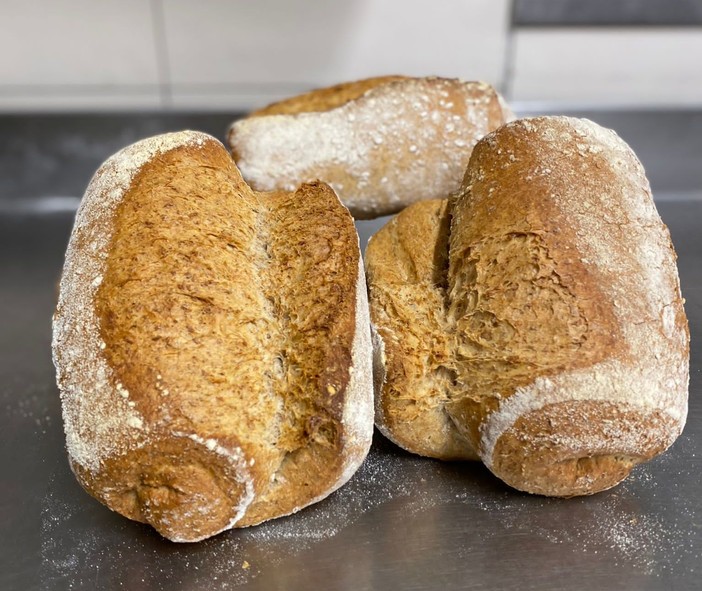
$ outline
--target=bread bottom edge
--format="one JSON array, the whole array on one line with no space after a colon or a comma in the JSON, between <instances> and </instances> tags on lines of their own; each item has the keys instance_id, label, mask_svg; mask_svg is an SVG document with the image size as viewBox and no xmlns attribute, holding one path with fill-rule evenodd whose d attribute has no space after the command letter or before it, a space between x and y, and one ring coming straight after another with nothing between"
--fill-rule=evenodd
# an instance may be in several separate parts
<instances>
[{"instance_id":1,"label":"bread bottom edge","mask_svg":"<svg viewBox=\"0 0 702 591\"><path fill-rule=\"evenodd\" d=\"M150 525L166 538L175 542L191 542L200 541L232 527L241 519L254 497L253 481L242 452L238 447L213 439L207 439L191 434L179 433L169 437L154 438L142 446L102 462L99 470L89 470L71 460L71 466L79 482L88 493L114 511L130 519Z\"/></svg>"},{"instance_id":2,"label":"bread bottom edge","mask_svg":"<svg viewBox=\"0 0 702 591\"><path fill-rule=\"evenodd\" d=\"M569 497L589 495L611 488L626 478L637 464L650 460L667 449L676 438L679 430L676 421L663 411L633 407L623 407L611 403L582 400L552 404L524 415L498 438L490 458L483 458L489 469L499 478L509 485L524 492L555 497Z\"/></svg>"}]
</instances>

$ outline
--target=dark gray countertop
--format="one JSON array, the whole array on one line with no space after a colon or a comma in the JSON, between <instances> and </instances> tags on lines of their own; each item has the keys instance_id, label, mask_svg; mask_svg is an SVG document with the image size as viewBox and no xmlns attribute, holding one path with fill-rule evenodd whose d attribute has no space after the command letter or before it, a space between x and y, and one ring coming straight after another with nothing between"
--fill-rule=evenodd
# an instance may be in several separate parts
<instances>
[{"instance_id":1,"label":"dark gray countertop","mask_svg":"<svg viewBox=\"0 0 702 591\"><path fill-rule=\"evenodd\" d=\"M230 531L199 544L179 545L167 542L149 528L114 514L83 492L70 472L65 454L59 402L49 350L51 317L57 280L73 213L34 206L31 199L55 195L78 196L96 165L118 147L143 135L180 127L216 128L225 118L132 117L121 126L108 118L82 118L80 122L55 120L31 131L36 121L0 117L0 333L0 590L52 589L207 590L232 589L446 590L463 589L578 590L582 589L689 590L702 589L702 359L697 344L702 333L702 200L696 198L702 190L702 113L660 114L658 119L643 114L615 113L593 116L617 130L637 148L658 190L660 214L669 226L678 252L682 285L692 336L690 411L685 433L665 455L639 468L621 486L593 497L559 500L530 496L508 489L478 463L443 463L408 455L377 435L368 459L349 484L320 503L293 516L245 530ZM684 147L673 141L670 125L678 125L690 139ZM651 135L657 130L672 142L656 153ZM378 221L358 223L363 243Z\"/></svg>"}]
</instances>

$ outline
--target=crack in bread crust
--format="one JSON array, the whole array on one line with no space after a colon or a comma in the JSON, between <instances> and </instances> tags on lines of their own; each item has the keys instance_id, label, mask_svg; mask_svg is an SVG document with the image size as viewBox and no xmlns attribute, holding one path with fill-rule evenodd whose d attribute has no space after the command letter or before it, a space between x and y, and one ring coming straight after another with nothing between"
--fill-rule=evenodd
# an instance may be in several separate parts
<instances>
[{"instance_id":1,"label":"crack in bread crust","mask_svg":"<svg viewBox=\"0 0 702 591\"><path fill-rule=\"evenodd\" d=\"M475 148L461 189L447 205L436 202L433 208L450 207L451 217L447 276L443 306L432 296L445 268L426 256L440 242L436 224L418 240L399 240L398 228L430 228L428 205L411 205L370 240L366 256L371 296L371 317L385 347L384 383L379 388L378 417L393 440L413 452L449 459L442 449L447 431L441 428L428 450L425 432L428 400L439 401L444 412L468 445L499 476L521 490L559 496L590 494L617 484L637 464L663 451L677 438L685 422L689 373L689 338L671 240L654 207L642 167L629 148L613 133L584 120L555 117L515 121L486 136ZM452 379L435 383L445 390L428 395L421 382L447 369ZM421 326L427 351L405 345ZM399 269L408 268L407 261L422 261L422 271L403 274L392 267L399 262ZM579 427L578 413L596 422L587 429ZM429 369L420 356L444 360Z\"/></svg>"},{"instance_id":2,"label":"crack in bread crust","mask_svg":"<svg viewBox=\"0 0 702 591\"><path fill-rule=\"evenodd\" d=\"M377 386L376 422L383 433L405 449L433 457L460 459L476 459L475 450L457 429L455 423L445 410L451 385L456 377L451 353L453 336L447 325L445 311L446 295L446 281L436 273L436 268L447 269L449 211L445 201L425 201L406 209L370 240L366 253L366 266L370 291L371 313L378 340L382 342L384 359L376 362L376 374L383 373L383 383Z\"/></svg>"},{"instance_id":3,"label":"crack in bread crust","mask_svg":"<svg viewBox=\"0 0 702 591\"><path fill-rule=\"evenodd\" d=\"M276 386L284 403L279 437L274 446L283 454L265 489L251 508L242 525L257 523L272 511L283 515L305 505L331 486L342 469L344 438L342 419L352 357L358 257L341 257L337 254L357 241L353 228L340 213L338 198L325 184L304 185L293 194L281 192L265 195L262 199L268 206L267 218L271 263L268 273L270 285L269 294L283 339L280 357L285 360ZM305 287L318 283L312 296ZM288 490L299 491L295 499L289 495Z\"/></svg>"},{"instance_id":4,"label":"crack in bread crust","mask_svg":"<svg viewBox=\"0 0 702 591\"><path fill-rule=\"evenodd\" d=\"M97 173L89 187L71 239L54 328L54 354L61 391L71 466L86 490L113 509L133 519L149 522L172 541L197 541L233 526L244 526L292 512L325 496L345 481L369 450L373 418L361 410L371 405L370 347L359 332L359 318L367 318L366 299L357 295L363 280L358 241L352 218L329 187L321 183L303 186L295 193L258 194L246 186L222 144L203 134L184 132L143 141L115 155ZM86 338L88 322L66 311L73 308L69 296L95 316L96 343ZM88 346L100 364L89 363L76 372L80 350ZM96 255L101 265L76 264ZM350 402L360 409L349 414Z\"/></svg>"},{"instance_id":5,"label":"crack in bread crust","mask_svg":"<svg viewBox=\"0 0 702 591\"><path fill-rule=\"evenodd\" d=\"M471 237L480 236L480 230L461 212L455 219L461 230L452 233L448 322L455 336L454 362L459 381L463 386L450 392L449 412L457 417L465 435L477 450L480 444L479 428L484 418L498 407L501 400L510 396L520 387L533 382L537 377L557 373L564 370L591 366L612 354L619 330L600 287L599 276L585 270L569 271L576 280L564 280L565 265L548 241L548 234L540 231L514 231L477 240ZM470 237L469 247L461 243L462 237ZM625 349L617 353L626 356Z\"/></svg>"}]
</instances>

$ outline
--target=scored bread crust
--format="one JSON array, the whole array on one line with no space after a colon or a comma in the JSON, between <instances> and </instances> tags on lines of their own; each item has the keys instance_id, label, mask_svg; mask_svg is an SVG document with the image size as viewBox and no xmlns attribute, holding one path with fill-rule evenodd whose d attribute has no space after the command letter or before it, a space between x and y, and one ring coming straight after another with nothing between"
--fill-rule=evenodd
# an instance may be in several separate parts
<instances>
[{"instance_id":1,"label":"scored bread crust","mask_svg":"<svg viewBox=\"0 0 702 591\"><path fill-rule=\"evenodd\" d=\"M79 210L68 248L54 321L52 350L61 395L69 461L81 484L101 502L132 519L147 522L173 541L197 541L234 526L244 526L291 513L329 494L349 478L367 454L372 434L371 351L362 263L352 219L331 189L320 183L300 187L296 193L257 194L246 186L222 145L213 138L195 131L157 136L130 146L106 161L93 178ZM290 280L279 286L278 276Z\"/></svg>"},{"instance_id":2,"label":"scored bread crust","mask_svg":"<svg viewBox=\"0 0 702 591\"><path fill-rule=\"evenodd\" d=\"M444 459L477 459L476 452L458 429L445 409L449 384L452 344L444 316L449 228L449 213L447 200L428 200L410 206L394 218L370 240L366 253L368 282L370 287L374 347L375 415L376 425L384 435L405 449L422 455Z\"/></svg>"},{"instance_id":3,"label":"scored bread crust","mask_svg":"<svg viewBox=\"0 0 702 591\"><path fill-rule=\"evenodd\" d=\"M514 117L500 96L489 84L440 78L381 77L318 90L270 106L232 124L227 137L234 157L246 181L257 190L293 189L300 183L318 179L329 182L356 219L371 218L395 212L416 201L444 197L459 187L473 146L481 137Z\"/></svg>"},{"instance_id":4,"label":"scored bread crust","mask_svg":"<svg viewBox=\"0 0 702 591\"><path fill-rule=\"evenodd\" d=\"M378 86L401 80L407 80L408 76L384 76L370 78L358 81L342 83L329 87L318 89L279 101L251 113L248 117L255 117L286 114L291 115L307 112L321 112L328 111L360 97L368 91Z\"/></svg>"},{"instance_id":5,"label":"scored bread crust","mask_svg":"<svg viewBox=\"0 0 702 591\"><path fill-rule=\"evenodd\" d=\"M372 322L383 342L385 379L379 391L376 418L400 445L417 452L445 458L441 436L428 454L419 450L427 436L398 420L406 407L421 415L441 416L445 424L454 426L473 450L498 477L517 489L553 496L587 495L616 485L637 464L662 452L680 435L686 419L689 372L689 332L682 304L674 252L670 238L655 209L643 168L627 145L616 134L588 121L562 117L542 117L511 122L480 141L474 151L460 192L449 202L436 202L434 212L445 208L451 224L447 247L434 222L432 242L412 241L409 228L430 225L431 212L412 205L371 239L366 254ZM425 351L408 349L407 322L414 328L427 324L427 316L438 319L427 329ZM421 269L431 281L409 281L391 266ZM432 289L444 298L440 305L428 298ZM427 260L427 246L444 255ZM427 396L427 382L440 394ZM393 365L405 368L392 379Z\"/></svg>"}]
</instances>

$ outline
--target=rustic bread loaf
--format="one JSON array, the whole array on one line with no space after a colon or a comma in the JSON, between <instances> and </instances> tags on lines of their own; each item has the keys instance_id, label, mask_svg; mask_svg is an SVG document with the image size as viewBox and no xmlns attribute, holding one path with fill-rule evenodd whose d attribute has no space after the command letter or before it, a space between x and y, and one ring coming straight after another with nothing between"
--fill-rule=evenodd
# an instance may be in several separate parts
<instances>
[{"instance_id":1,"label":"rustic bread loaf","mask_svg":"<svg viewBox=\"0 0 702 591\"><path fill-rule=\"evenodd\" d=\"M69 460L78 479L88 492L112 509L132 519L148 523L173 541L196 541L231 527L245 526L290 513L324 497L347 481L365 457L372 438L371 348L365 284L354 221L331 189L323 183L304 184L294 193L258 194L245 184L224 147L212 137L191 131L149 138L123 150L104 163L87 188L68 247L54 322L53 352L61 394Z\"/></svg>"},{"instance_id":2,"label":"rustic bread loaf","mask_svg":"<svg viewBox=\"0 0 702 591\"><path fill-rule=\"evenodd\" d=\"M627 145L614 133L588 121L562 117L543 117L513 121L487 136L475 146L461 189L450 201L432 201L411 205L369 241L366 258L375 351L376 389L376 425L390 438L409 451L445 459L482 459L492 472L515 488L544 495L567 496L590 494L611 487L627 476L633 466L663 452L679 435L686 419L689 370L689 332L681 298L674 251L667 230L657 214L642 166Z\"/></svg>"},{"instance_id":3,"label":"rustic bread loaf","mask_svg":"<svg viewBox=\"0 0 702 591\"><path fill-rule=\"evenodd\" d=\"M298 184L318 179L330 183L354 216L360 219L377 217L398 211L415 201L444 197L459 187L473 146L480 138L513 116L497 92L485 83L436 78L410 78L394 76L357 81L315 91L275 104L255 112L248 118L235 122L230 128L228 136L233 155L246 181L257 190L294 189Z\"/></svg>"}]
</instances>

